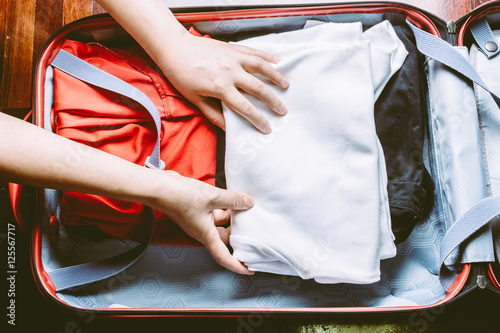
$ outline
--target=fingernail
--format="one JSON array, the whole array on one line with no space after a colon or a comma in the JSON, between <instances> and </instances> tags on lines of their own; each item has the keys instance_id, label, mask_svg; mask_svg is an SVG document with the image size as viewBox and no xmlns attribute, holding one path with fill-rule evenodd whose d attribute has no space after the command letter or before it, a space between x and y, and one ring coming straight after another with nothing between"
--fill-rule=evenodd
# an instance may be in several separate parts
<instances>
[{"instance_id":1,"label":"fingernail","mask_svg":"<svg viewBox=\"0 0 500 333\"><path fill-rule=\"evenodd\" d=\"M270 134L272 131L272 129L269 123L267 123L263 126L262 131L262 133L266 134Z\"/></svg>"},{"instance_id":2,"label":"fingernail","mask_svg":"<svg viewBox=\"0 0 500 333\"><path fill-rule=\"evenodd\" d=\"M255 202L253 198L249 195L245 195L244 198L244 203L245 207L249 208L253 207L253 206Z\"/></svg>"},{"instance_id":3,"label":"fingernail","mask_svg":"<svg viewBox=\"0 0 500 333\"><path fill-rule=\"evenodd\" d=\"M273 62L276 64L281 61L281 58L276 56L273 56Z\"/></svg>"},{"instance_id":4,"label":"fingernail","mask_svg":"<svg viewBox=\"0 0 500 333\"><path fill-rule=\"evenodd\" d=\"M280 87L287 88L288 88L290 84L288 80L289 79L283 78L281 81L280 85L282 86Z\"/></svg>"},{"instance_id":5,"label":"fingernail","mask_svg":"<svg viewBox=\"0 0 500 333\"><path fill-rule=\"evenodd\" d=\"M285 115L288 111L285 105L283 104L282 104L279 109L278 112L281 115Z\"/></svg>"}]
</instances>

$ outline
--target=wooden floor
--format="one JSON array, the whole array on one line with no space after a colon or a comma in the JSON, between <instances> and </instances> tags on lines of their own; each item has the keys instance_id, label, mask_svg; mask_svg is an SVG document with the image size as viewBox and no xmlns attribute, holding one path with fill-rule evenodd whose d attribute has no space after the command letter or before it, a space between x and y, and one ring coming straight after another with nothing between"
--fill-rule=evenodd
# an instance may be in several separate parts
<instances>
[{"instance_id":1,"label":"wooden floor","mask_svg":"<svg viewBox=\"0 0 500 333\"><path fill-rule=\"evenodd\" d=\"M0 0L0 55L0 76L1 80L0 93L0 111L15 115L20 117L31 108L32 88L32 70L38 54L46 39L62 26L80 18L106 11L94 0ZM447 20L455 20L477 6L488 1L482 0L399 0L408 3L429 11ZM181 5L183 1L169 1L173 4ZM205 5L211 1L200 1ZM239 0L238 4L245 3Z\"/></svg>"},{"instance_id":2,"label":"wooden floor","mask_svg":"<svg viewBox=\"0 0 500 333\"><path fill-rule=\"evenodd\" d=\"M46 40L58 29L66 24L83 17L105 12L100 5L94 1L86 0L1 0L0 5L0 49L2 56L0 60L1 85L0 96L0 110L11 114L20 115L31 108L32 70L38 54Z\"/></svg>"}]
</instances>

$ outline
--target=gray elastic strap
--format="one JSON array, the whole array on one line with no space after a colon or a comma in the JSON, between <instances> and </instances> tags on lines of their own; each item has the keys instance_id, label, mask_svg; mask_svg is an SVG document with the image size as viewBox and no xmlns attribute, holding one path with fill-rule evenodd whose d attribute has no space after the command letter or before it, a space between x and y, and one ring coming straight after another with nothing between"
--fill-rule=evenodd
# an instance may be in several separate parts
<instances>
[{"instance_id":1,"label":"gray elastic strap","mask_svg":"<svg viewBox=\"0 0 500 333\"><path fill-rule=\"evenodd\" d=\"M440 252L440 261L441 265L440 272L440 277L441 283L446 290L451 286L457 276L449 270L444 263L445 259L449 256L451 252L459 246L463 242L488 223L500 214L500 196L496 196L494 197L489 197L482 200L466 212L454 222L445 235L442 241Z\"/></svg>"},{"instance_id":2,"label":"gray elastic strap","mask_svg":"<svg viewBox=\"0 0 500 333\"><path fill-rule=\"evenodd\" d=\"M122 80L94 66L66 51L60 50L51 63L52 66L82 81L97 87L105 89L114 92L131 99L142 105L150 114L154 120L157 132L157 139L153 150L146 162L146 166L164 170L164 164L160 157L160 145L161 119L158 110L152 101L142 92L133 86Z\"/></svg>"},{"instance_id":3,"label":"gray elastic strap","mask_svg":"<svg viewBox=\"0 0 500 333\"><path fill-rule=\"evenodd\" d=\"M125 96L139 103L146 108L153 118L155 122L157 131L157 138L155 146L152 153L148 158L146 162L146 166L158 169L164 169L165 164L160 158L160 140L161 120L157 109L153 102L143 93L131 85L63 50L60 50L52 62L52 66L84 82ZM71 288L84 285L105 279L114 276L127 268L137 261L148 246L152 239L156 224L156 219L154 213L151 208L147 208L148 218L149 223L145 239L138 245L132 249L113 257L97 261L62 268L54 270L48 273L56 291L59 292Z\"/></svg>"},{"instance_id":4,"label":"gray elastic strap","mask_svg":"<svg viewBox=\"0 0 500 333\"><path fill-rule=\"evenodd\" d=\"M500 52L500 48L498 43L488 23L484 17L483 19L479 20L471 25L470 28L471 33L474 38L479 49L489 58L490 58L496 55Z\"/></svg>"},{"instance_id":5,"label":"gray elastic strap","mask_svg":"<svg viewBox=\"0 0 500 333\"><path fill-rule=\"evenodd\" d=\"M156 219L153 210L148 207L147 210L149 215L150 227L147 238L135 247L119 255L101 260L62 268L54 270L48 273L56 291L59 292L67 289L84 285L95 282L100 281L113 276L121 272L136 262L145 251L152 239L156 223Z\"/></svg>"},{"instance_id":6,"label":"gray elastic strap","mask_svg":"<svg viewBox=\"0 0 500 333\"><path fill-rule=\"evenodd\" d=\"M46 71L45 77L44 90L44 114L43 118L44 124L44 129L54 133L51 122L51 111L53 104L54 97L53 74L53 67L49 66Z\"/></svg>"},{"instance_id":7,"label":"gray elastic strap","mask_svg":"<svg viewBox=\"0 0 500 333\"><path fill-rule=\"evenodd\" d=\"M49 65L45 73L44 94L44 109L43 117L44 129L50 132L54 132L56 130L52 128L51 119L51 111L53 104L54 97L53 74L53 67ZM48 208L49 214L55 216L59 218L61 191L58 190L45 188L44 191L44 198Z\"/></svg>"},{"instance_id":8,"label":"gray elastic strap","mask_svg":"<svg viewBox=\"0 0 500 333\"><path fill-rule=\"evenodd\" d=\"M500 107L500 98L497 96L490 90L474 68L470 64L455 48L445 41L418 28L407 20L408 24L413 31L415 37L417 49L423 54L444 64L471 80L490 93L498 107Z\"/></svg>"}]
</instances>

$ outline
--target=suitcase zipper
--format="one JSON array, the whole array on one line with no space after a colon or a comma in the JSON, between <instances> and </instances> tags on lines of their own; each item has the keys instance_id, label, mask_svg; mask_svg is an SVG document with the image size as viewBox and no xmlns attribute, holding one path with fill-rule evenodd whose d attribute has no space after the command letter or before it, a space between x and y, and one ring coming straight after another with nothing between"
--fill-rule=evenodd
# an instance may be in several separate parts
<instances>
[{"instance_id":1,"label":"suitcase zipper","mask_svg":"<svg viewBox=\"0 0 500 333\"><path fill-rule=\"evenodd\" d=\"M481 289L485 289L487 286L487 280L485 276L486 275L478 275L476 281L477 286Z\"/></svg>"},{"instance_id":2,"label":"suitcase zipper","mask_svg":"<svg viewBox=\"0 0 500 333\"><path fill-rule=\"evenodd\" d=\"M451 45L456 46L457 44L457 26L455 21L449 21L447 24L448 40Z\"/></svg>"},{"instance_id":3,"label":"suitcase zipper","mask_svg":"<svg viewBox=\"0 0 500 333\"><path fill-rule=\"evenodd\" d=\"M447 30L449 34L456 34L456 29L457 27L455 22L453 21L449 21L447 24Z\"/></svg>"}]
</instances>

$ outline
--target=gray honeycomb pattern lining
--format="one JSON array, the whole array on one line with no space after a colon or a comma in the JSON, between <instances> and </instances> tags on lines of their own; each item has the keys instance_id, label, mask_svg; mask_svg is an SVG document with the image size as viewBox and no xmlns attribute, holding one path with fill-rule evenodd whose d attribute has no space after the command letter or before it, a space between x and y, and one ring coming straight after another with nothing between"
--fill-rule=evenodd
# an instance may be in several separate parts
<instances>
[{"instance_id":1,"label":"gray honeycomb pattern lining","mask_svg":"<svg viewBox=\"0 0 500 333\"><path fill-rule=\"evenodd\" d=\"M432 304L446 296L437 278L439 244L444 232L439 214L434 214L425 222L417 226L407 241L398 246L398 254L395 258L383 261L381 281L368 285L351 285L347 284L325 285L295 277L258 273L253 276L243 276L228 271L218 266L204 248L175 245L152 244L138 262L115 277L67 292L57 294L62 300L76 307L89 308L127 307L136 308L265 307L322 307L367 306L400 306ZM47 237L43 237L43 258L45 269L50 270L71 263L83 262L120 253L135 244L117 239L108 239L96 242L78 236L68 237L62 229L58 250L50 246Z\"/></svg>"}]
</instances>

